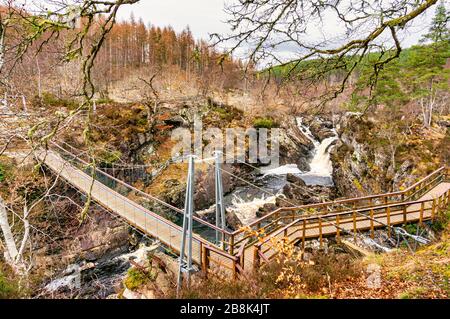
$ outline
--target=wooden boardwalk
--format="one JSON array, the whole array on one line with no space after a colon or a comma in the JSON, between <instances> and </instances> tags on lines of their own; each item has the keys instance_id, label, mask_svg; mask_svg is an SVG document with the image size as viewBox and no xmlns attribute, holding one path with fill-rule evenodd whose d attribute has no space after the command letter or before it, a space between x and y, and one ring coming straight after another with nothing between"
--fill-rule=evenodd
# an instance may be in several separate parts
<instances>
[{"instance_id":1,"label":"wooden boardwalk","mask_svg":"<svg viewBox=\"0 0 450 319\"><path fill-rule=\"evenodd\" d=\"M393 226L413 222L422 222L432 219L450 203L450 183L447 172L443 168L428 176L405 191L337 201L321 204L287 208L282 208L264 217L248 226L250 230L249 235L243 229L233 232L223 231L224 243L224 250L198 235L193 235L193 261L206 273L212 269L236 276L244 271L259 267L262 262L267 262L278 253L273 243L283 239L293 243L301 242L303 248L306 240L317 239L322 243L323 238L330 236L338 237L367 230L371 235L378 228L387 228L392 231ZM182 231L181 227L140 205L86 173L78 166L55 150L39 151L37 157L54 173L65 180L85 194L91 194L92 199L107 209L125 219L128 223L160 241L179 254ZM309 216L304 213L313 209L325 209ZM254 229L260 235L255 235Z\"/></svg>"},{"instance_id":2,"label":"wooden boardwalk","mask_svg":"<svg viewBox=\"0 0 450 319\"><path fill-rule=\"evenodd\" d=\"M388 228L388 231L393 232L391 227L416 222L422 223L427 220L430 220L437 216L439 208L442 208L450 203L450 182L442 182L431 189L416 201L381 205L371 208L356 209L351 211L325 215L301 218L289 224L265 238L262 242L250 247L245 250L245 262L252 266L255 261L255 255L259 253L259 257L267 261L271 259L277 254L276 245L282 240L286 240L290 243L295 243L301 241L303 246L305 240L312 239L318 239L322 245L322 238L333 236L337 236L357 234L358 232L369 231L372 236L375 229L384 228Z\"/></svg>"}]
</instances>

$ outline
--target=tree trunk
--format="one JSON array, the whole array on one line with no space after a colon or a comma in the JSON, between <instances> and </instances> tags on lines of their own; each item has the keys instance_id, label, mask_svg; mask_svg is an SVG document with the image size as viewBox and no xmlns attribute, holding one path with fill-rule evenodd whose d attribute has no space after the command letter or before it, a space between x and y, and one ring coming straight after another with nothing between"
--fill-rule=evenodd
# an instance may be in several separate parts
<instances>
[{"instance_id":1,"label":"tree trunk","mask_svg":"<svg viewBox=\"0 0 450 319\"><path fill-rule=\"evenodd\" d=\"M0 19L0 71L2 68L4 63L5 47L5 40L6 28L2 21Z\"/></svg>"},{"instance_id":2,"label":"tree trunk","mask_svg":"<svg viewBox=\"0 0 450 319\"><path fill-rule=\"evenodd\" d=\"M8 262L13 264L19 254L12 232L8 219L8 215L7 212L6 207L2 198L0 196L0 227L2 231L6 247L5 257Z\"/></svg>"},{"instance_id":3,"label":"tree trunk","mask_svg":"<svg viewBox=\"0 0 450 319\"><path fill-rule=\"evenodd\" d=\"M20 263L23 254L30 235L30 224L28 219L30 211L29 212L28 207L26 204L23 209L23 214L24 234L22 240L15 262L16 264Z\"/></svg>"},{"instance_id":4,"label":"tree trunk","mask_svg":"<svg viewBox=\"0 0 450 319\"><path fill-rule=\"evenodd\" d=\"M38 95L39 99L42 99L42 95L41 82L41 73L39 61L37 57L36 58L37 73L38 77Z\"/></svg>"}]
</instances>

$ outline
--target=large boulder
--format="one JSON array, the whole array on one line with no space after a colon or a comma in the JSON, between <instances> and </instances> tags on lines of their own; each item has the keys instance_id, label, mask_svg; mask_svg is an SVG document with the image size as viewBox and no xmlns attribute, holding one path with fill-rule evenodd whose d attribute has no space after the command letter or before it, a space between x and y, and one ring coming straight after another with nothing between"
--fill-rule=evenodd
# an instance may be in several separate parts
<instances>
[{"instance_id":1,"label":"large boulder","mask_svg":"<svg viewBox=\"0 0 450 319\"><path fill-rule=\"evenodd\" d=\"M333 123L330 121L322 119L318 117L315 117L308 121L309 123L309 128L311 132L318 141L322 141L327 138L335 136L335 132L333 130Z\"/></svg>"},{"instance_id":2,"label":"large boulder","mask_svg":"<svg viewBox=\"0 0 450 319\"><path fill-rule=\"evenodd\" d=\"M313 143L303 134L302 134L294 118L286 123L284 129L280 130L279 145L279 153L280 157L279 162L280 165L293 164L297 164L298 168L303 171L309 171L309 161L312 155L311 152L314 147Z\"/></svg>"},{"instance_id":3,"label":"large boulder","mask_svg":"<svg viewBox=\"0 0 450 319\"><path fill-rule=\"evenodd\" d=\"M201 210L211 206L211 205L215 204L215 167L210 167L206 170L199 171L198 175L196 178L196 183L194 197L194 202L195 208ZM224 195L230 192L235 188L235 182L231 175L226 173L227 172L233 173L233 167L229 164L223 164L222 168L225 172L222 173L222 183Z\"/></svg>"}]
</instances>

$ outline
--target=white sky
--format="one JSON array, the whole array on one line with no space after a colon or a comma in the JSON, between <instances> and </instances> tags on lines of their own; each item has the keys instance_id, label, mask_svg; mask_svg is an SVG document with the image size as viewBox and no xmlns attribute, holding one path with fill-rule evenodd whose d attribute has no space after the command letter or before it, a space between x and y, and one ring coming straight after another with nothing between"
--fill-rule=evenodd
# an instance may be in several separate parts
<instances>
[{"instance_id":1,"label":"white sky","mask_svg":"<svg viewBox=\"0 0 450 319\"><path fill-rule=\"evenodd\" d=\"M119 17L122 19L128 19L132 11L136 18L142 18L145 24L149 23L161 27L170 25L177 31L182 31L188 24L196 38L209 39L209 33L229 33L229 28L224 22L226 18L224 11L224 0L140 0L139 3L132 5L126 5L121 8Z\"/></svg>"}]
</instances>

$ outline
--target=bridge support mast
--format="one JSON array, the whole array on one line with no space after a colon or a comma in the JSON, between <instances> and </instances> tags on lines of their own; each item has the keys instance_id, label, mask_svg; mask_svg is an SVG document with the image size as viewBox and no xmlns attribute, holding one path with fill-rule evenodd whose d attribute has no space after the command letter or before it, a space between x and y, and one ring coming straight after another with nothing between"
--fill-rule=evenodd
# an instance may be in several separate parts
<instances>
[{"instance_id":1,"label":"bridge support mast","mask_svg":"<svg viewBox=\"0 0 450 319\"><path fill-rule=\"evenodd\" d=\"M221 169L222 151L215 151L215 187L216 209L216 227L224 230L226 228L225 213L223 194L222 173ZM224 246L224 233L216 229L216 242L222 249Z\"/></svg>"},{"instance_id":2,"label":"bridge support mast","mask_svg":"<svg viewBox=\"0 0 450 319\"><path fill-rule=\"evenodd\" d=\"M193 222L194 202L193 198L194 190L194 176L195 172L194 161L194 155L190 155L189 158L187 182L186 189L185 206L183 220L183 230L180 251L179 265L179 269L177 285L177 295L179 296L180 291L182 287L183 275L185 272L186 274L187 285L189 286L190 282L190 275L193 270L192 263L192 228ZM186 250L186 243L187 245L187 253Z\"/></svg>"}]
</instances>

